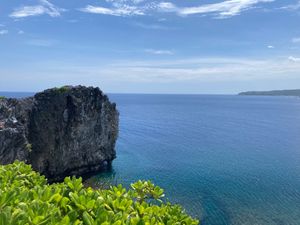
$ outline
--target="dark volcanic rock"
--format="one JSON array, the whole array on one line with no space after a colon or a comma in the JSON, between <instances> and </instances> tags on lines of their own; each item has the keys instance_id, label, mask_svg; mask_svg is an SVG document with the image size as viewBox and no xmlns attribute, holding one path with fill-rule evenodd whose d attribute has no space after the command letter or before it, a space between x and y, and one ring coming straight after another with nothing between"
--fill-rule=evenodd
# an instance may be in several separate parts
<instances>
[{"instance_id":1,"label":"dark volcanic rock","mask_svg":"<svg viewBox=\"0 0 300 225\"><path fill-rule=\"evenodd\" d=\"M18 100L16 99L4 99L0 100L0 164L6 164L11 163L15 160L21 160L30 163L34 169L40 172L52 180L59 180L68 175L81 175L100 170L110 165L111 161L116 157L115 144L118 133L118 114L115 104L110 103L107 97L97 88L79 86L73 87L66 87L49 89L37 94L33 97Z\"/></svg>"}]
</instances>

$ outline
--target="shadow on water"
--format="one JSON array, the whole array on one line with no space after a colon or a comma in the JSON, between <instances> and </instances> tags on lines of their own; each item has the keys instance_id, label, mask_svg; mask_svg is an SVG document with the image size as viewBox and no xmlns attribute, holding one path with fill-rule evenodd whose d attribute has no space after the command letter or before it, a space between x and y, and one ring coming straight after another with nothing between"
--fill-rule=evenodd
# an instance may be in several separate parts
<instances>
[{"instance_id":1,"label":"shadow on water","mask_svg":"<svg viewBox=\"0 0 300 225\"><path fill-rule=\"evenodd\" d=\"M85 176L84 179L84 185L88 187L91 187L95 189L108 189L110 186L119 184L118 183L117 176L116 177L116 172L111 165L109 168L108 168L104 171L96 173L91 173Z\"/></svg>"}]
</instances>

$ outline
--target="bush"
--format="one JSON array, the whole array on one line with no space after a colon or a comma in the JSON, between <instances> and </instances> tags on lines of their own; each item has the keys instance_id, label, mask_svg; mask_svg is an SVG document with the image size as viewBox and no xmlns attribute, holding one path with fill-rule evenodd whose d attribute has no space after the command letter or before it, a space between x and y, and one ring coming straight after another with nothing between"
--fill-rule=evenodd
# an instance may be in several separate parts
<instances>
[{"instance_id":1,"label":"bush","mask_svg":"<svg viewBox=\"0 0 300 225\"><path fill-rule=\"evenodd\" d=\"M32 170L30 165L27 165L21 162L16 162L9 165L0 166L0 225L19 225L30 224L35 225L56 224L65 225L69 224L80 225L140 225L152 225L156 224L161 225L166 224L171 225L178 224L195 225L200 223L186 214L180 206L162 202L163 190L148 181L139 181L131 185L131 189L127 190L120 185L111 188L107 190L95 190L91 188L83 188L82 179L66 177L63 183L48 184L45 178Z\"/></svg>"},{"instance_id":2,"label":"bush","mask_svg":"<svg viewBox=\"0 0 300 225\"><path fill-rule=\"evenodd\" d=\"M25 148L26 148L28 152L32 152L32 145L29 143L28 142L25 146Z\"/></svg>"},{"instance_id":3,"label":"bush","mask_svg":"<svg viewBox=\"0 0 300 225\"><path fill-rule=\"evenodd\" d=\"M60 94L64 94L65 93L69 90L70 90L70 87L68 86L61 86L63 87L58 87L60 88L56 87L54 89L55 91Z\"/></svg>"}]
</instances>

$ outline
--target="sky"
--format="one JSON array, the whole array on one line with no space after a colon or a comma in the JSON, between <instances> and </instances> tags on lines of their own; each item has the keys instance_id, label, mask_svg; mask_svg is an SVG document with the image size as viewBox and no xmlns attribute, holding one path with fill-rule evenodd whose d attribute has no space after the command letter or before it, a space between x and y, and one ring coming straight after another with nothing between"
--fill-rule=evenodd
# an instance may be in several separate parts
<instances>
[{"instance_id":1,"label":"sky","mask_svg":"<svg viewBox=\"0 0 300 225\"><path fill-rule=\"evenodd\" d=\"M177 0L71 0L0 0L0 91L40 91L47 88L71 85L97 86L107 93L173 93L196 94L234 94L241 91L254 90L295 89L300 88L300 0L191 0L187 1Z\"/></svg>"}]
</instances>

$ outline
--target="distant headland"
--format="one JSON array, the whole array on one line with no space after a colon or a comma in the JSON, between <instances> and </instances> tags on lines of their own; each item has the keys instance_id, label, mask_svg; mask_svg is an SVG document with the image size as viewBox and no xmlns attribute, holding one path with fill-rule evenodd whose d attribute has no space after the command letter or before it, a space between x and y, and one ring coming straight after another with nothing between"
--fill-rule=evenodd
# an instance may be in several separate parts
<instances>
[{"instance_id":1,"label":"distant headland","mask_svg":"<svg viewBox=\"0 0 300 225\"><path fill-rule=\"evenodd\" d=\"M263 91L254 91L242 92L237 95L245 95L266 96L299 96L300 98L300 89L295 89L291 90L281 90Z\"/></svg>"}]
</instances>

